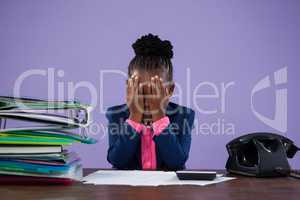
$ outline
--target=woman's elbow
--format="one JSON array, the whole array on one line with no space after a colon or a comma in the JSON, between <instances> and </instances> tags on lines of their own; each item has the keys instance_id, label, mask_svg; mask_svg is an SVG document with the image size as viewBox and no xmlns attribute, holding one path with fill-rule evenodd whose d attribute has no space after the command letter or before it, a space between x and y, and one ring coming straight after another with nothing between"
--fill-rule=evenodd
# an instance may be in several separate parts
<instances>
[{"instance_id":1,"label":"woman's elbow","mask_svg":"<svg viewBox=\"0 0 300 200\"><path fill-rule=\"evenodd\" d=\"M115 154L111 151L109 149L107 156L107 160L114 168L121 169L125 169L127 165L126 160L121 158L118 158L120 157L115 155L117 154Z\"/></svg>"},{"instance_id":2,"label":"woman's elbow","mask_svg":"<svg viewBox=\"0 0 300 200\"><path fill-rule=\"evenodd\" d=\"M188 159L188 155L182 155L180 156L179 156L175 159L171 160L165 164L169 165L167 167L172 170L181 170L185 168L185 164Z\"/></svg>"}]
</instances>

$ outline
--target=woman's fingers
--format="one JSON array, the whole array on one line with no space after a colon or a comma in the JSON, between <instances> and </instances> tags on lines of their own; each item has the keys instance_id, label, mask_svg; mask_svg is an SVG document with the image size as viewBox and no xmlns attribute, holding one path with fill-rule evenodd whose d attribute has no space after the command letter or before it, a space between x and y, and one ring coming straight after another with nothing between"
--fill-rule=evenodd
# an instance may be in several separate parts
<instances>
[{"instance_id":1,"label":"woman's fingers","mask_svg":"<svg viewBox=\"0 0 300 200\"><path fill-rule=\"evenodd\" d=\"M161 96L164 97L166 96L165 89L165 85L164 87L162 78L159 78L159 84Z\"/></svg>"},{"instance_id":2,"label":"woman's fingers","mask_svg":"<svg viewBox=\"0 0 300 200\"><path fill-rule=\"evenodd\" d=\"M143 113L144 111L144 103L143 90L143 86L140 82L138 85L138 96L137 101L138 99L137 104L137 106L140 113Z\"/></svg>"},{"instance_id":3,"label":"woman's fingers","mask_svg":"<svg viewBox=\"0 0 300 200\"><path fill-rule=\"evenodd\" d=\"M155 79L155 86L156 90L157 98L159 98L161 94L160 93L160 87L159 78L156 74Z\"/></svg>"},{"instance_id":4,"label":"woman's fingers","mask_svg":"<svg viewBox=\"0 0 300 200\"><path fill-rule=\"evenodd\" d=\"M159 98L162 98L167 95L166 94L165 86L164 86L162 78L161 78L157 76L156 77L155 79L156 81L157 94Z\"/></svg>"},{"instance_id":5,"label":"woman's fingers","mask_svg":"<svg viewBox=\"0 0 300 200\"><path fill-rule=\"evenodd\" d=\"M138 86L138 91L139 101L140 101L143 102L143 86L140 82ZM142 101L141 101L141 100L142 100Z\"/></svg>"},{"instance_id":6,"label":"woman's fingers","mask_svg":"<svg viewBox=\"0 0 300 200\"><path fill-rule=\"evenodd\" d=\"M132 79L130 77L127 81L127 88L130 89L131 89L132 85Z\"/></svg>"},{"instance_id":7,"label":"woman's fingers","mask_svg":"<svg viewBox=\"0 0 300 200\"><path fill-rule=\"evenodd\" d=\"M130 77L127 81L126 89L127 91L127 103L130 104L132 100L132 94L133 96L132 87L132 80Z\"/></svg>"},{"instance_id":8,"label":"woman's fingers","mask_svg":"<svg viewBox=\"0 0 300 200\"><path fill-rule=\"evenodd\" d=\"M132 75L127 81L127 88L126 86L127 94L127 104L130 105L135 102L132 101L134 101L136 93L135 89L136 81L135 75Z\"/></svg>"},{"instance_id":9,"label":"woman's fingers","mask_svg":"<svg viewBox=\"0 0 300 200\"><path fill-rule=\"evenodd\" d=\"M151 77L151 91L152 97L156 97L157 92L156 87L155 77Z\"/></svg>"},{"instance_id":10,"label":"woman's fingers","mask_svg":"<svg viewBox=\"0 0 300 200\"><path fill-rule=\"evenodd\" d=\"M138 82L139 84L138 78L139 77L135 76L133 78L133 87L136 94L138 93Z\"/></svg>"},{"instance_id":11,"label":"woman's fingers","mask_svg":"<svg viewBox=\"0 0 300 200\"><path fill-rule=\"evenodd\" d=\"M136 96L137 98L138 92L138 77L137 76L133 76L132 81L132 92L135 98Z\"/></svg>"},{"instance_id":12,"label":"woman's fingers","mask_svg":"<svg viewBox=\"0 0 300 200\"><path fill-rule=\"evenodd\" d=\"M132 89L134 81L134 79L135 75L133 74L128 80L128 86Z\"/></svg>"},{"instance_id":13,"label":"woman's fingers","mask_svg":"<svg viewBox=\"0 0 300 200\"><path fill-rule=\"evenodd\" d=\"M142 107L144 107L143 102L144 104L143 95L143 91L142 84L141 84L137 75L133 75L132 80L133 78L133 86L132 84L133 89L133 93L134 97L133 98L135 99L133 103L135 104L135 106L138 110L138 112L142 113L144 108Z\"/></svg>"},{"instance_id":14,"label":"woman's fingers","mask_svg":"<svg viewBox=\"0 0 300 200\"><path fill-rule=\"evenodd\" d=\"M163 80L157 76L153 76L155 77L152 77L150 83L149 88L150 86L151 94L154 96L152 97L158 98L166 96L166 89L164 85L163 84Z\"/></svg>"}]
</instances>

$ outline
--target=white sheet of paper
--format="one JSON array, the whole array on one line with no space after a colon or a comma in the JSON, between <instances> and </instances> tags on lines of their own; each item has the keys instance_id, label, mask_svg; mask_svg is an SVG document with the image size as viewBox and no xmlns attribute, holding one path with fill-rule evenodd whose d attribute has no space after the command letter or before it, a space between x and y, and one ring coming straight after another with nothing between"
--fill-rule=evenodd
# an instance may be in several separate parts
<instances>
[{"instance_id":1,"label":"white sheet of paper","mask_svg":"<svg viewBox=\"0 0 300 200\"><path fill-rule=\"evenodd\" d=\"M224 177L220 174L217 175L217 178L211 181L197 180L179 180L175 172L155 171L128 170L99 170L83 178L82 180L84 184L105 185L118 185L141 186L149 186L172 185L193 185L206 186L206 185L218 183L235 179L234 177Z\"/></svg>"}]
</instances>

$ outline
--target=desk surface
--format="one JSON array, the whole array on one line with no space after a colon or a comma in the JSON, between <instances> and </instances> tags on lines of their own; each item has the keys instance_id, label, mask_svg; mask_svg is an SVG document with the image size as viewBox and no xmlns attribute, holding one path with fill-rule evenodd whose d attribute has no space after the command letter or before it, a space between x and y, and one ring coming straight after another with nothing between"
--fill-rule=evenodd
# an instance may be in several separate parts
<instances>
[{"instance_id":1,"label":"desk surface","mask_svg":"<svg viewBox=\"0 0 300 200\"><path fill-rule=\"evenodd\" d=\"M74 184L70 186L59 186L55 185L51 186L41 185L0 185L0 200L9 199L11 200L20 199L24 200L29 199L56 199L72 200L81 199L87 199L91 200L98 199L104 200L106 199L117 200L121 199L140 200L152 199L155 200L164 199L168 200L179 199L199 199L233 200L237 199L242 200L247 199L254 200L258 200L262 199L267 200L277 200L281 199L296 200L300 200L300 179L289 178L274 178L270 179L256 178L252 178L236 176L238 179L213 185L203 187L199 186L172 186L150 187L113 186L102 186L86 185L79 183ZM85 169L84 172L86 175L96 170L94 169Z\"/></svg>"}]
</instances>

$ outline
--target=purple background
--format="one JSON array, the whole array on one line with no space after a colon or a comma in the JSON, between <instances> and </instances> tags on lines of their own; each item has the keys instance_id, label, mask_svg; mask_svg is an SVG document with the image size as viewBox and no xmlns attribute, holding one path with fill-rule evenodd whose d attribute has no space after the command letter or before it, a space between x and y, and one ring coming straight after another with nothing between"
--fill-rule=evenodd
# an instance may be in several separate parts
<instances>
[{"instance_id":1,"label":"purple background","mask_svg":"<svg viewBox=\"0 0 300 200\"><path fill-rule=\"evenodd\" d=\"M174 46L174 79L184 88L182 104L195 108L193 104L189 104L187 99L193 96L185 90L187 83L186 72L188 66L191 71L191 88L204 81L209 81L218 85L234 81L235 85L227 91L226 104L226 112L208 115L197 112L197 123L213 123L218 117L235 124L235 135L197 134L193 133L192 147L188 164L188 168L224 168L227 155L225 144L235 137L252 131L271 131L280 133L259 121L253 114L250 107L250 93L253 86L262 78L287 65L288 69L288 131L280 134L286 135L300 145L299 107L300 97L299 93L300 33L300 1L290 0L215 1L211 0L201 1L111 1L74 1L48 0L24 1L0 0L0 95L12 95L14 82L21 73L30 69L43 69L52 68L64 70L64 78L55 77L55 87L60 83L72 82L87 81L94 85L98 93L97 106L93 113L94 121L105 125L107 122L99 106L100 85L104 88L103 103L104 107L123 103L125 99L125 77L115 75L106 77L103 86L99 82L100 70L117 69L126 72L128 63L133 56L131 45L140 35L151 32L171 41ZM80 153L85 167L110 167L106 160L107 138L103 132L95 137L101 140L95 145L76 144L71 148ZM47 98L47 77L35 76L25 81L22 87L22 96L42 98ZM255 105L257 110L269 116L274 115L274 90L270 89L257 97ZM76 94L77 98L87 103L91 100L88 90L81 88ZM200 102L202 108L212 108L220 105L214 100ZM300 168L300 153L291 162L293 167Z\"/></svg>"}]
</instances>

